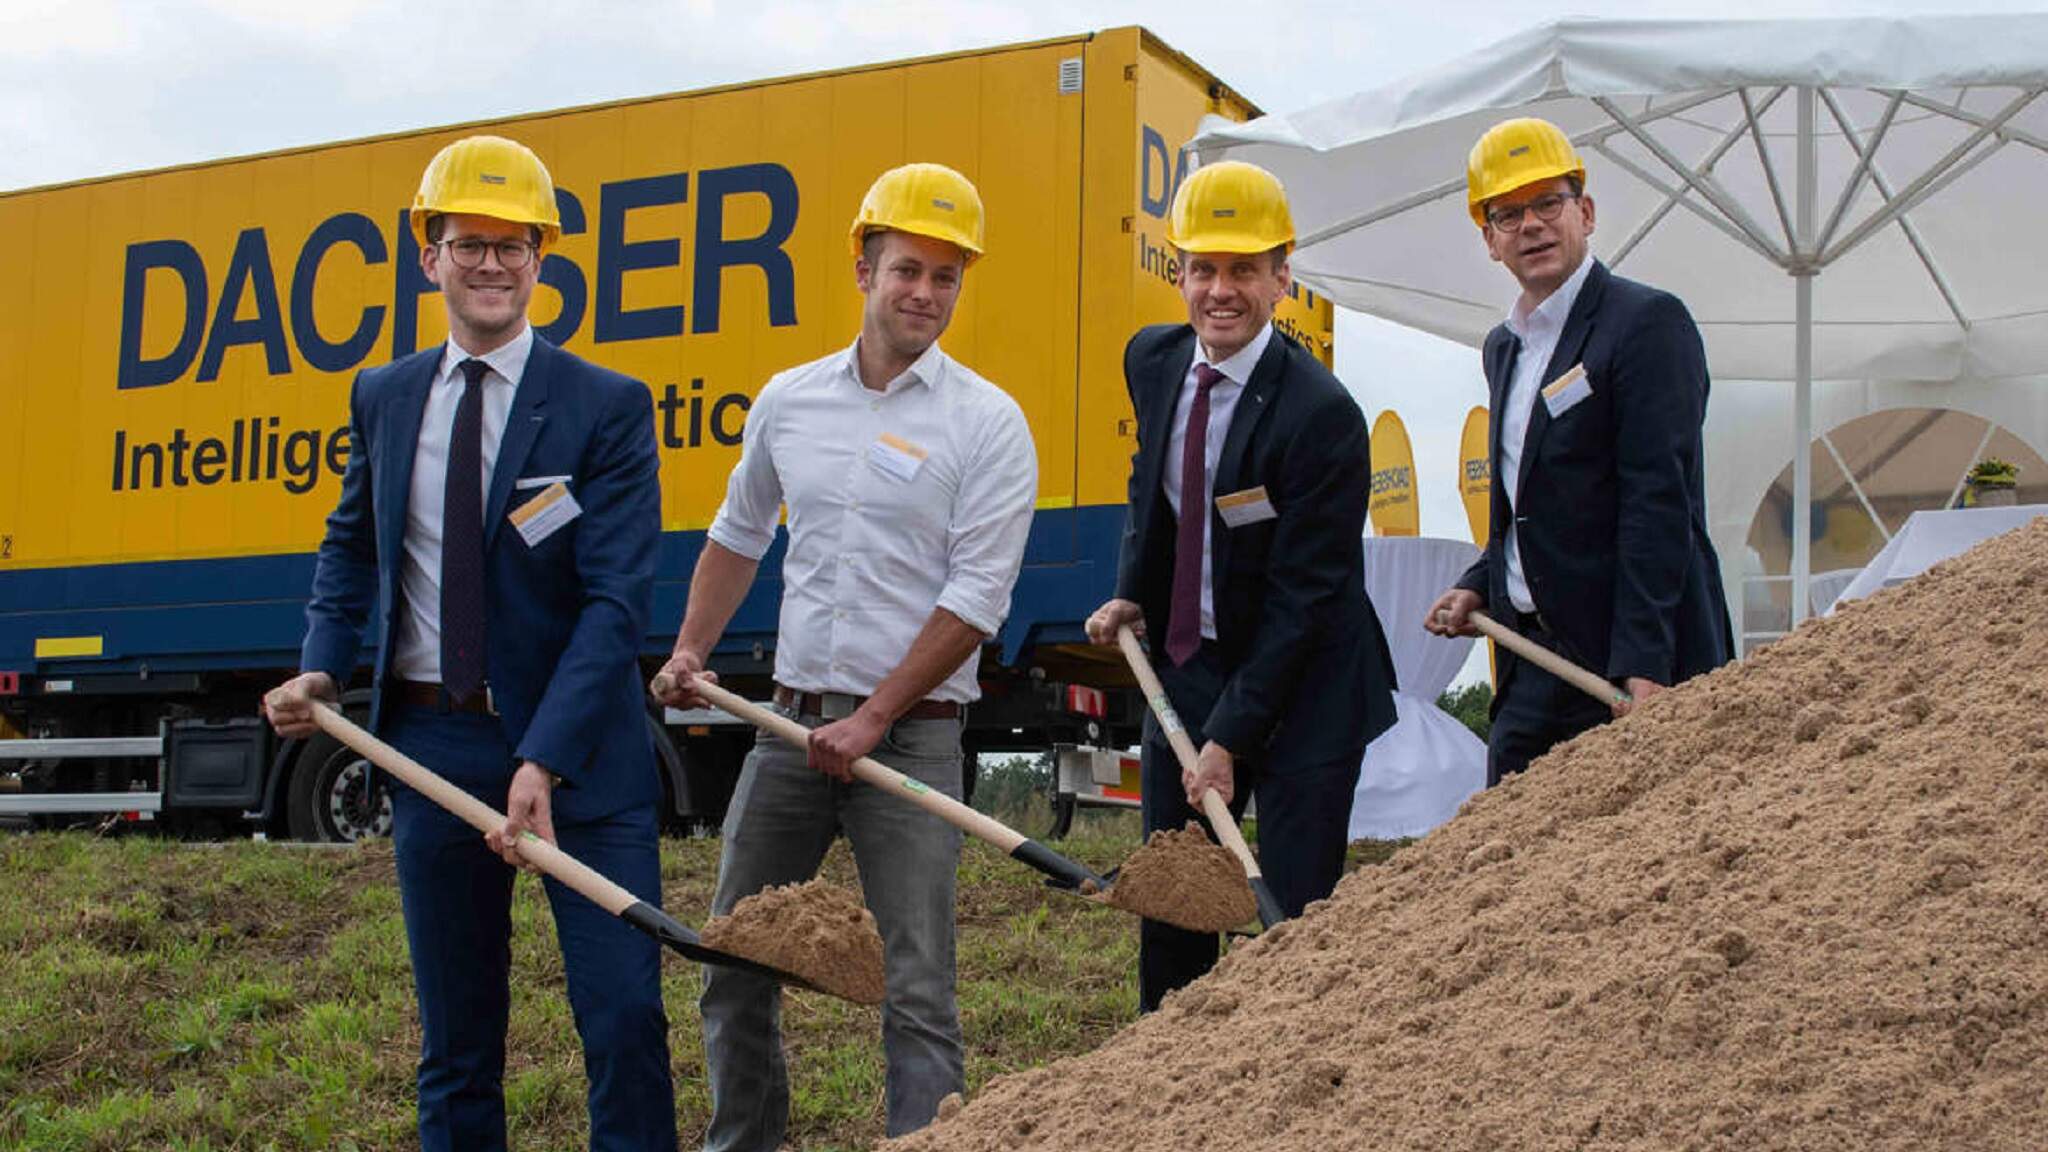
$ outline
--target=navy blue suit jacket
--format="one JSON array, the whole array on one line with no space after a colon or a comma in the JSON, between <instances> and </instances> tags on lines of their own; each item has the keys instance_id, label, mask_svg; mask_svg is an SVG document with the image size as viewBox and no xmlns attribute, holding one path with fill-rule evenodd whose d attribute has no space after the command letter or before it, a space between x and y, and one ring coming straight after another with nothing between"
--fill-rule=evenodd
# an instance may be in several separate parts
<instances>
[{"instance_id":1,"label":"navy blue suit jacket","mask_svg":"<svg viewBox=\"0 0 2048 1152\"><path fill-rule=\"evenodd\" d=\"M563 352L536 336L499 445L485 511L486 673L506 736L517 758L534 760L564 779L553 800L558 823L593 819L657 799L657 788L637 657L650 614L660 519L657 457L650 392L642 383ZM383 605L376 642L372 728L378 727L398 608L408 493L419 429L430 385L444 352L437 347L358 374L351 391L350 454L339 499L319 551L300 666L348 682L375 605ZM541 490L516 488L521 477L564 476L582 514L531 547L506 517Z\"/></svg>"},{"instance_id":2,"label":"navy blue suit jacket","mask_svg":"<svg viewBox=\"0 0 2048 1152\"><path fill-rule=\"evenodd\" d=\"M1503 549L1506 526L1516 518L1520 553L1533 600L1569 658L1616 682L1638 676L1668 686L1724 663L1733 655L1733 640L1718 562L1708 534L1704 503L1702 427L1710 384L1701 337L1684 304L1669 293L1614 275L1596 260L1580 290L1540 381L1545 384L1582 365L1591 394L1554 418L1540 395L1534 405L1520 458L1519 510L1510 511L1501 470L1501 420L1520 342L1503 324L1489 334L1483 353L1491 404L1490 450L1494 477L1488 547L1457 584L1481 595L1493 612L1510 611ZM1504 695L1517 660L1503 649L1495 654Z\"/></svg>"},{"instance_id":3,"label":"navy blue suit jacket","mask_svg":"<svg viewBox=\"0 0 2048 1152\"><path fill-rule=\"evenodd\" d=\"M1393 723L1394 666L1364 586L1362 540L1370 496L1369 438L1363 414L1342 384L1311 354L1276 329L1233 411L1212 486L1217 498L1263 485L1277 517L1232 529L1211 504L1208 510L1216 641L1234 672L1209 716L1199 719L1202 734L1240 756L1255 756L1282 773L1291 761L1323 762L1361 755L1366 744ZM1195 332L1185 324L1143 328L1126 346L1125 373L1136 417L1138 448L1134 455L1116 595L1140 604L1155 650L1167 633L1178 522L1163 491L1164 466L1178 395L1195 355Z\"/></svg>"}]
</instances>

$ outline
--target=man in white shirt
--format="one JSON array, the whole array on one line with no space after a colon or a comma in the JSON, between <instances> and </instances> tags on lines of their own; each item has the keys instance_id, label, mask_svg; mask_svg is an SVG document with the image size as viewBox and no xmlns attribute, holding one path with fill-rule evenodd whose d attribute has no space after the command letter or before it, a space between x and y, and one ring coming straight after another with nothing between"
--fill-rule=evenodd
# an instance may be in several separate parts
<instances>
[{"instance_id":1,"label":"man in white shirt","mask_svg":"<svg viewBox=\"0 0 2048 1152\"><path fill-rule=\"evenodd\" d=\"M666 703L696 706L691 686L750 586L786 504L789 536L775 658L775 706L813 729L806 750L763 736L747 758L726 818L714 915L765 887L809 880L837 832L848 835L885 948L886 992L883 1014L889 1136L927 1125L946 1094L964 1091L963 1052L955 998L954 898L960 834L935 816L852 779L850 762L867 754L956 799L961 794L963 709L978 696L977 658L1007 614L1036 499L1036 458L1026 420L1014 400L939 349L969 265L983 251L982 205L971 182L940 164L910 164L883 174L869 190L852 229L855 283L865 298L861 333L852 347L774 376L749 412L741 456L692 578L688 605L666 673L678 682ZM788 1124L788 1082L779 1033L779 990L773 981L734 969L707 968L701 1005L713 1108L705 1148L773 1152Z\"/></svg>"},{"instance_id":2,"label":"man in white shirt","mask_svg":"<svg viewBox=\"0 0 2048 1152\"><path fill-rule=\"evenodd\" d=\"M1490 541L1481 558L1426 613L1424 628L1442 635L1473 634L1468 614L1480 607L1529 639L1624 686L1634 704L1730 658L1733 638L1704 512L1701 431L1709 386L1702 341L1682 302L1668 293L1615 275L1588 253L1596 216L1581 161L1564 133L1541 119L1516 119L1495 126L1474 146L1468 166L1468 206L1492 257L1512 273L1522 291L1505 321L1488 336L1483 361L1492 399L1494 483ZM1555 744L1627 710L1630 703L1602 704L1505 651L1496 654L1498 682L1489 745L1489 782L1519 771Z\"/></svg>"}]
</instances>

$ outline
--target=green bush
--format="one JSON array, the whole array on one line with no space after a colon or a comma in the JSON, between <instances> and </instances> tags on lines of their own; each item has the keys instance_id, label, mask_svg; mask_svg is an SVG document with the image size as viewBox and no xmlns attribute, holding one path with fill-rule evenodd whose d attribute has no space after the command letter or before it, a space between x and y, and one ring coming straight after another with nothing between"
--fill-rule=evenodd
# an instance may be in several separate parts
<instances>
[{"instance_id":1,"label":"green bush","mask_svg":"<svg viewBox=\"0 0 2048 1152\"><path fill-rule=\"evenodd\" d=\"M1489 683L1481 681L1450 690L1438 698L1437 705L1465 725L1482 741L1488 740L1490 728L1489 710L1492 700L1492 690Z\"/></svg>"}]
</instances>

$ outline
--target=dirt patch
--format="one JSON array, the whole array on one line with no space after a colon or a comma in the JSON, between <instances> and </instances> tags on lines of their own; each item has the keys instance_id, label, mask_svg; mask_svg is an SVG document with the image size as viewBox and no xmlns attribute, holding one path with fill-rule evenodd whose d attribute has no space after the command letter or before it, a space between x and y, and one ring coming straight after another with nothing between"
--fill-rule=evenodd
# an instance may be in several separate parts
<instances>
[{"instance_id":1,"label":"dirt patch","mask_svg":"<svg viewBox=\"0 0 2048 1152\"><path fill-rule=\"evenodd\" d=\"M1110 891L1093 897L1115 907L1195 932L1221 932L1244 924L1257 914L1256 900L1239 861L1230 851L1211 841L1198 823L1190 821L1183 830L1159 829L1120 868Z\"/></svg>"},{"instance_id":2,"label":"dirt patch","mask_svg":"<svg viewBox=\"0 0 2048 1152\"><path fill-rule=\"evenodd\" d=\"M1327 902L1233 950L1216 969L1090 1055L992 1081L960 1113L890 1147L900 1152L1035 1149L1511 1149L2035 1150L2048 1126L2048 711L2048 522L2039 521L1682 688L1564 746L1388 862L1350 875Z\"/></svg>"},{"instance_id":3,"label":"dirt patch","mask_svg":"<svg viewBox=\"0 0 2048 1152\"><path fill-rule=\"evenodd\" d=\"M740 900L728 915L714 918L702 929L701 938L705 946L762 963L800 977L818 990L859 1004L880 1004L884 993L882 946L875 922L858 895L844 888L816 879L803 884L772 887Z\"/></svg>"}]
</instances>

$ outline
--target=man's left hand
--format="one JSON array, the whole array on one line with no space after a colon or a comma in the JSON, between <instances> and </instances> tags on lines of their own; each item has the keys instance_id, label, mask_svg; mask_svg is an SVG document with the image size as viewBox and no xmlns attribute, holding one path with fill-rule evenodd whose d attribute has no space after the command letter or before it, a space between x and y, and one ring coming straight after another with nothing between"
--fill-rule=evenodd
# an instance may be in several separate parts
<instances>
[{"instance_id":1,"label":"man's left hand","mask_svg":"<svg viewBox=\"0 0 2048 1152\"><path fill-rule=\"evenodd\" d=\"M554 778L541 764L524 760L513 776L506 803L507 821L500 830L486 834L487 845L509 864L534 870L520 855L517 845L523 833L529 831L550 844L556 844L551 813Z\"/></svg>"},{"instance_id":2,"label":"man's left hand","mask_svg":"<svg viewBox=\"0 0 2048 1152\"><path fill-rule=\"evenodd\" d=\"M1183 782L1189 805L1200 812L1202 792L1209 790L1215 790L1227 806L1234 796L1234 758L1228 750L1213 740L1205 743L1201 749L1193 772L1183 771Z\"/></svg>"},{"instance_id":3,"label":"man's left hand","mask_svg":"<svg viewBox=\"0 0 2048 1152\"><path fill-rule=\"evenodd\" d=\"M887 733L890 723L861 708L846 718L826 724L810 732L807 746L808 760L811 767L842 782L852 782L852 762L870 754Z\"/></svg>"},{"instance_id":4,"label":"man's left hand","mask_svg":"<svg viewBox=\"0 0 2048 1152\"><path fill-rule=\"evenodd\" d=\"M1626 715L1634 706L1642 704L1653 696L1666 690L1665 686L1646 678L1638 677L1628 677L1622 687L1632 699L1628 702L1616 701L1611 705L1615 718Z\"/></svg>"}]
</instances>

